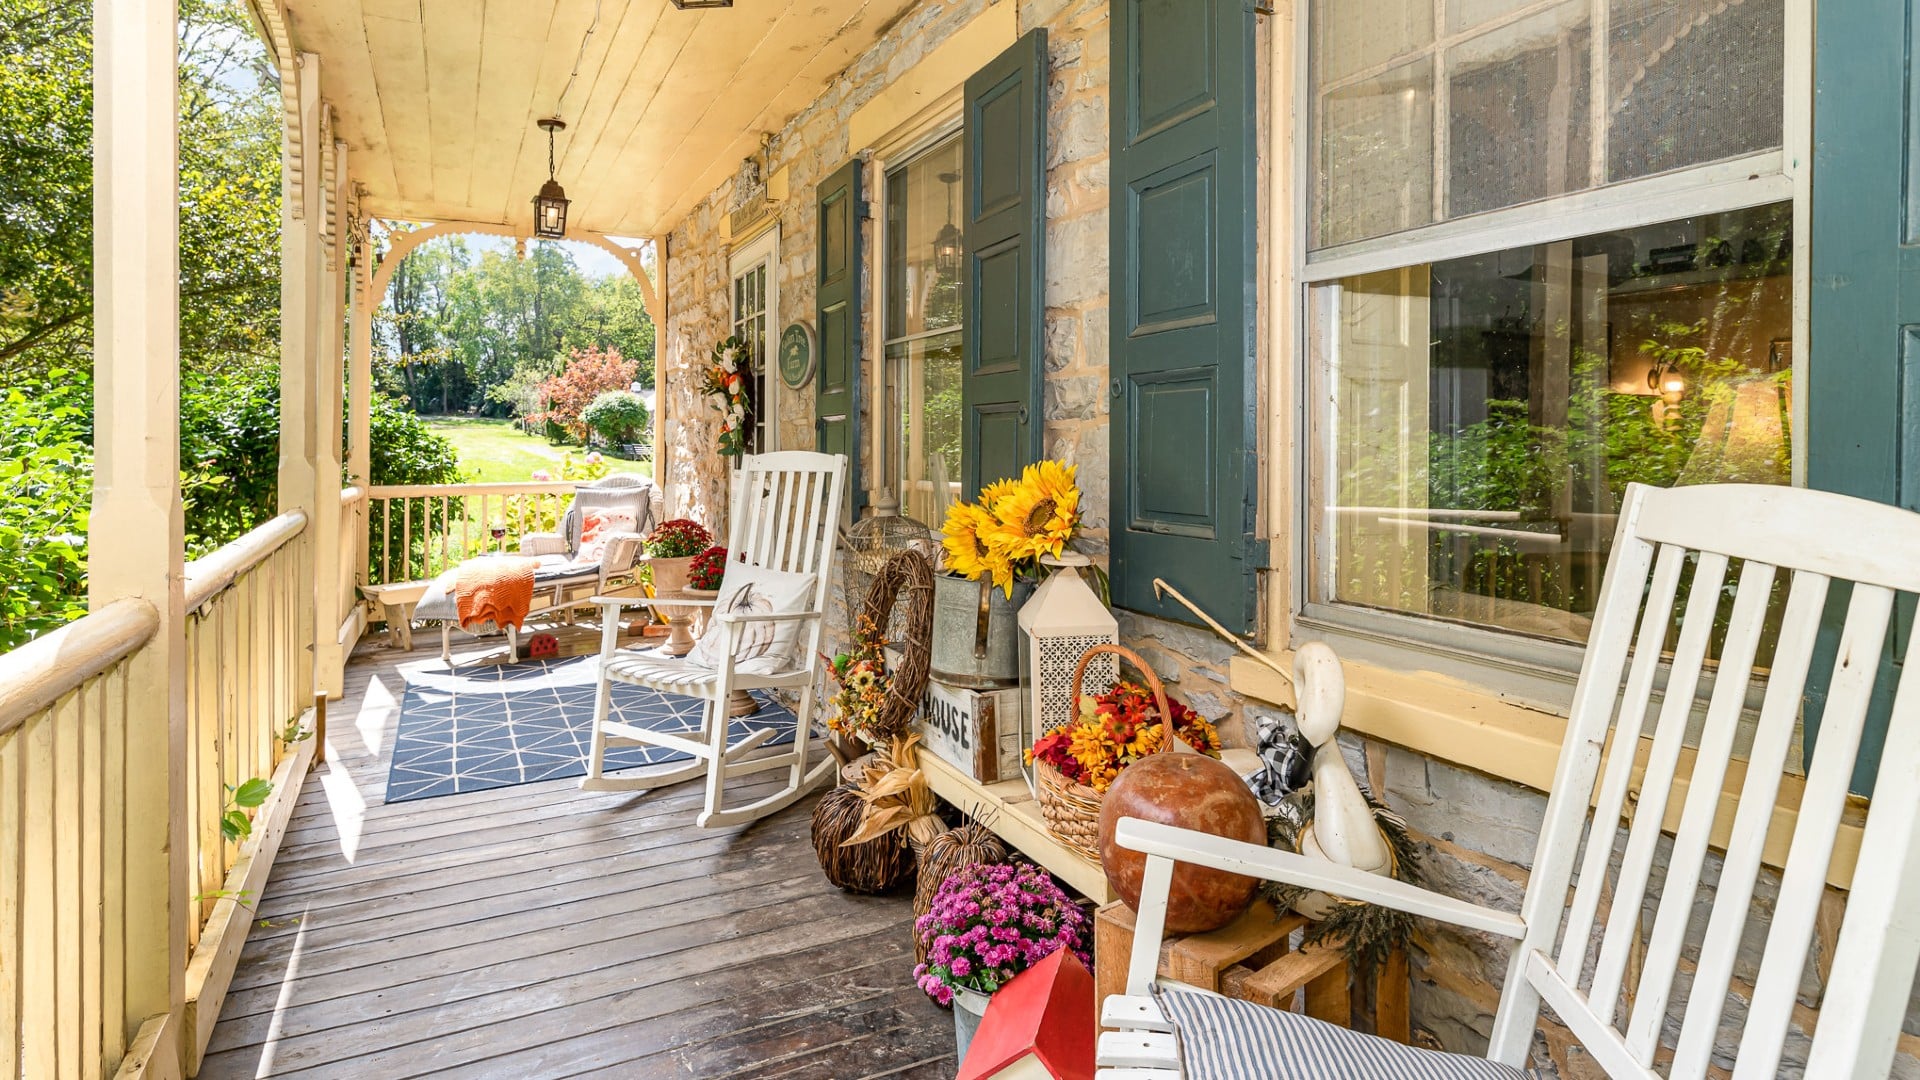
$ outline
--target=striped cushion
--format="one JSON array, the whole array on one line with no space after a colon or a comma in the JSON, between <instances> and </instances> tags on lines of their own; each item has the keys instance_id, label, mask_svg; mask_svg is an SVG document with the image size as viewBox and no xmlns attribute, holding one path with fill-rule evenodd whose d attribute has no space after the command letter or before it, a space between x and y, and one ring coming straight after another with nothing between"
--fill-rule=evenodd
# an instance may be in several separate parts
<instances>
[{"instance_id":1,"label":"striped cushion","mask_svg":"<svg viewBox=\"0 0 1920 1080\"><path fill-rule=\"evenodd\" d=\"M1178 1031L1186 1080L1530 1080L1530 1073L1479 1058L1417 1049L1375 1036L1354 1032L1309 1017L1206 993L1163 988L1156 991L1163 1009Z\"/></svg>"}]
</instances>

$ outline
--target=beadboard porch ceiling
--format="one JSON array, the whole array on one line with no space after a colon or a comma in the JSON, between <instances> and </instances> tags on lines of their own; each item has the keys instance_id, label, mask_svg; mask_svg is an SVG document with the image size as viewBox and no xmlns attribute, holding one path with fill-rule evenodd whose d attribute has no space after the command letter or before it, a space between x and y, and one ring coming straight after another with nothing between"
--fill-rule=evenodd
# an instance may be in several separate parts
<instances>
[{"instance_id":1,"label":"beadboard porch ceiling","mask_svg":"<svg viewBox=\"0 0 1920 1080\"><path fill-rule=\"evenodd\" d=\"M569 124L558 140L558 176L572 202L569 226L626 237L665 232L757 148L761 133L778 130L917 0L737 0L731 9L680 11L667 0L285 0L295 46L321 57L323 93L337 108L337 131L349 147L372 214L406 220L469 220L528 228L531 199L547 176L547 140L534 121L557 113ZM598 10L598 27L581 49ZM566 88L578 58L579 76Z\"/></svg>"}]
</instances>

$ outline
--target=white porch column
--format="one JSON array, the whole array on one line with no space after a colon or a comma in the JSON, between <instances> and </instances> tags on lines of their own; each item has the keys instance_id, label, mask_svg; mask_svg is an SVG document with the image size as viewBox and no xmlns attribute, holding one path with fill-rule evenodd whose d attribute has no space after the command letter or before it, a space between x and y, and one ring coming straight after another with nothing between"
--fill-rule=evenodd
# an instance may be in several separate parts
<instances>
[{"instance_id":1,"label":"white porch column","mask_svg":"<svg viewBox=\"0 0 1920 1080\"><path fill-rule=\"evenodd\" d=\"M343 248L349 227L344 200L345 148L336 144L319 157L319 177L323 211L317 224L323 233L318 262L316 353L314 358L316 425L314 539L315 565L315 688L334 700L342 696L345 647L341 634L347 612L343 599L341 533L343 474L343 403L345 372L344 324L346 307ZM323 139L330 137L331 124L323 121L319 128ZM310 75L303 87L323 81Z\"/></svg>"},{"instance_id":2,"label":"white porch column","mask_svg":"<svg viewBox=\"0 0 1920 1080\"><path fill-rule=\"evenodd\" d=\"M670 399L666 384L666 352L668 337L669 297L669 236L657 235L651 238L654 255L654 275L653 290L655 302L648 310L654 321L655 342L654 457L652 465L654 482L667 492L669 479L668 407ZM669 513L677 515L684 511L685 496L681 495L680 501L668 507Z\"/></svg>"},{"instance_id":3,"label":"white porch column","mask_svg":"<svg viewBox=\"0 0 1920 1080\"><path fill-rule=\"evenodd\" d=\"M371 363L371 322L379 298L371 297L371 244L357 235L347 240L352 260L348 273L349 307L348 416L348 472L352 483L366 489L371 487L370 409L373 389ZM369 557L369 532L366 524L369 519L371 502L362 500L361 527L355 531L352 570L355 585L364 584Z\"/></svg>"},{"instance_id":4,"label":"white porch column","mask_svg":"<svg viewBox=\"0 0 1920 1080\"><path fill-rule=\"evenodd\" d=\"M177 41L175 0L94 0L94 159L95 477L89 540L89 601L93 608L130 596L149 602L160 616L155 638L129 660L125 746L125 912L127 928L124 1003L130 1045L143 1022L166 1017L154 1055L159 1075L178 1075L182 1040L178 1034L187 952L185 636L182 505L179 484Z\"/></svg>"},{"instance_id":5,"label":"white porch column","mask_svg":"<svg viewBox=\"0 0 1920 1080\"><path fill-rule=\"evenodd\" d=\"M372 317L380 299L371 295L371 244L369 240L353 253L348 279L350 296L349 317L349 474L353 483L365 487L371 485L370 440L370 414L372 390L371 339ZM364 549L366 539L363 535L359 542ZM364 559L355 568L364 565Z\"/></svg>"},{"instance_id":6,"label":"white porch column","mask_svg":"<svg viewBox=\"0 0 1920 1080\"><path fill-rule=\"evenodd\" d=\"M332 638L315 636L317 584L324 574L316 557L319 426L318 422L319 286L324 274L321 262L322 178L319 166L319 57L305 52L298 57L301 77L298 81L299 146L283 147L283 164L297 157L305 164L298 171L300 182L286 192L282 210L281 432L278 491L279 511L304 510L308 519L308 532L300 543L309 554L309 575L316 587L297 591L301 608L294 621L309 645ZM300 701L312 693L313 663L296 665Z\"/></svg>"}]
</instances>

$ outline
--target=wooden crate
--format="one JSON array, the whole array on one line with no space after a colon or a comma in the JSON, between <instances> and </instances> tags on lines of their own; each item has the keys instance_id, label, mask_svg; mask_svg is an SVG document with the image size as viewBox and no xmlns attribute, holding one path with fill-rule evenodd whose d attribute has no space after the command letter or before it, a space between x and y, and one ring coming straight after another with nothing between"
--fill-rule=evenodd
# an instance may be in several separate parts
<instances>
[{"instance_id":1,"label":"wooden crate","mask_svg":"<svg viewBox=\"0 0 1920 1080\"><path fill-rule=\"evenodd\" d=\"M1202 934L1174 935L1162 942L1158 972L1163 977L1236 998L1289 1010L1302 994L1305 1014L1346 1028L1352 1025L1351 971L1337 945L1290 947L1293 933L1308 926L1308 920L1292 912L1277 917L1266 901L1259 901L1228 926ZM1134 931L1134 911L1116 901L1098 909L1095 928L1096 1010L1110 994L1124 993ZM1381 971L1375 989L1375 1026L1377 1033L1404 1043L1409 1040L1408 979L1404 952L1395 952Z\"/></svg>"},{"instance_id":2,"label":"wooden crate","mask_svg":"<svg viewBox=\"0 0 1920 1080\"><path fill-rule=\"evenodd\" d=\"M925 747L983 785L1019 778L1024 743L1021 738L1020 716L1022 688L1017 687L992 691L980 691L951 686L936 680L929 680L919 722Z\"/></svg>"}]
</instances>

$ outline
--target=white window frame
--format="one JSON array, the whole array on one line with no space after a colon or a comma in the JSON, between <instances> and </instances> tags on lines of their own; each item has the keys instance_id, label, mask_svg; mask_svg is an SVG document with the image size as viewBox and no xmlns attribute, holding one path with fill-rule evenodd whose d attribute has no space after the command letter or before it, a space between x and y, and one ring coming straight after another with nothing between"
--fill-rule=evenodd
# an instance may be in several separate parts
<instances>
[{"instance_id":1,"label":"white window frame","mask_svg":"<svg viewBox=\"0 0 1920 1080\"><path fill-rule=\"evenodd\" d=\"M870 424L870 447L877 503L904 512L907 494L890 481L890 473L899 472L902 465L894 460L899 454L898 420L889 407L887 345L889 228L885 210L889 173L952 137L960 136L963 128L963 87L954 87L878 143L871 154L873 186L873 250L871 284L868 355L874 358L869 378L869 400L874 403L874 423ZM964 177L960 197L964 199Z\"/></svg>"},{"instance_id":2,"label":"white window frame","mask_svg":"<svg viewBox=\"0 0 1920 1080\"><path fill-rule=\"evenodd\" d=\"M1273 320L1273 355L1298 358L1292 369L1271 378L1273 447L1294 449L1268 489L1277 509L1270 519L1293 534L1274 537L1274 549L1288 553L1271 609L1276 642L1295 648L1309 641L1325 641L1351 659L1391 668L1428 670L1486 688L1520 702L1564 713L1585 647L1423 617L1313 601L1312 576L1324 562L1314 547L1315 462L1326 434L1324 410L1315 410L1311 305L1315 286L1353 275L1556 241L1707 213L1793 201L1793 385L1804 387L1810 289L1810 186L1813 35L1813 0L1785 0L1782 148L1421 226L1308 252L1308 224L1312 219L1312 139L1311 4L1296 5L1290 34L1279 26L1274 48L1292 53L1275 59L1274 116L1292 116L1291 124L1276 124L1270 146L1291 185L1275 194L1270 206L1283 247L1273 274L1272 293L1286 309ZM1793 394L1792 483L1805 484L1805 393Z\"/></svg>"},{"instance_id":3,"label":"white window frame","mask_svg":"<svg viewBox=\"0 0 1920 1080\"><path fill-rule=\"evenodd\" d=\"M729 334L733 333L740 319L734 286L738 279L763 263L766 274L766 295L764 316L767 321L765 356L755 358L762 390L756 424L763 425L766 434L765 445L757 446L757 452L769 452L780 448L781 395L784 391L783 381L778 372L778 338L780 333L778 283L780 240L780 226L776 223L730 250L728 261Z\"/></svg>"}]
</instances>

